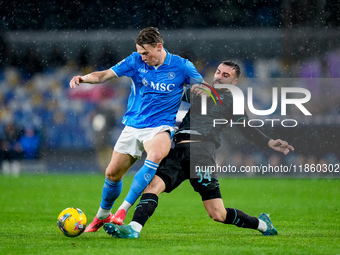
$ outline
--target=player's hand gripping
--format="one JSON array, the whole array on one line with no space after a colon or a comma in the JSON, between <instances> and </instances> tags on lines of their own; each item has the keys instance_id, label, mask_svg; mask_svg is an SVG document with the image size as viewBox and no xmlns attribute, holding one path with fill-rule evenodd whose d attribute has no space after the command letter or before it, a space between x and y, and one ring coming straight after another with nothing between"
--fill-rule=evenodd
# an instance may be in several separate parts
<instances>
[{"instance_id":1,"label":"player's hand gripping","mask_svg":"<svg viewBox=\"0 0 340 255\"><path fill-rule=\"evenodd\" d=\"M294 151L294 148L285 141L281 140L282 139L277 139L275 140L271 139L268 143L269 147L276 151L281 152L285 155L287 155L290 151Z\"/></svg>"},{"instance_id":2,"label":"player's hand gripping","mask_svg":"<svg viewBox=\"0 0 340 255\"><path fill-rule=\"evenodd\" d=\"M196 96L197 94L197 96L206 94L209 98L209 94L205 92L208 91L210 92L210 90L206 85L205 87L203 82L202 85L196 84L195 84L191 86L191 90Z\"/></svg>"}]
</instances>

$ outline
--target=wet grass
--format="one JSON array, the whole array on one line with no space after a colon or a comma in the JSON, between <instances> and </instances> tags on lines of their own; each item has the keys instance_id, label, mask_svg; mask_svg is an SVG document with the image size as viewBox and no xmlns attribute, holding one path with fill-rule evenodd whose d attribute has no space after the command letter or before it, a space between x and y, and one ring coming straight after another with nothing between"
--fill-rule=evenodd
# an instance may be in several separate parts
<instances>
[{"instance_id":1,"label":"wet grass","mask_svg":"<svg viewBox=\"0 0 340 255\"><path fill-rule=\"evenodd\" d=\"M170 194L162 194L159 201L159 206L144 228L139 239L135 240L114 239L105 233L103 229L95 233L87 233L75 238L64 237L57 229L56 220L60 212L67 207L78 207L84 211L89 221L93 219L99 205L104 177L100 175L44 175L23 175L18 178L0 175L0 254L340 254L340 179L219 179L225 206L237 208L249 214L258 216L262 212L270 213L273 222L279 232L278 236L264 237L259 232L213 222L205 212L199 195L193 191L188 181ZM115 211L120 204L129 188L132 178L128 176L124 179L123 193L114 206ZM133 208L125 221L128 222L132 218Z\"/></svg>"}]
</instances>

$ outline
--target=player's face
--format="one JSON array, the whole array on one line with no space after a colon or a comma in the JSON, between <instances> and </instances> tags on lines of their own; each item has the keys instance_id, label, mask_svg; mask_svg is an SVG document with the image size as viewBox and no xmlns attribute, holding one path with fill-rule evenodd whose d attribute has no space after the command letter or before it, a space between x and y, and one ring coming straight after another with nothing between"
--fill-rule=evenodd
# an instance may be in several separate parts
<instances>
[{"instance_id":1,"label":"player's face","mask_svg":"<svg viewBox=\"0 0 340 255\"><path fill-rule=\"evenodd\" d=\"M217 69L214 75L214 78L213 85L218 84L228 84L235 85L238 81L237 76L236 78L236 73L233 67L229 66L228 65L220 64Z\"/></svg>"},{"instance_id":2,"label":"player's face","mask_svg":"<svg viewBox=\"0 0 340 255\"><path fill-rule=\"evenodd\" d=\"M141 56L143 61L150 66L158 66L161 61L161 55L162 45L163 44L159 43L155 46L150 44L144 44L143 47L137 44L136 45L137 51Z\"/></svg>"}]
</instances>

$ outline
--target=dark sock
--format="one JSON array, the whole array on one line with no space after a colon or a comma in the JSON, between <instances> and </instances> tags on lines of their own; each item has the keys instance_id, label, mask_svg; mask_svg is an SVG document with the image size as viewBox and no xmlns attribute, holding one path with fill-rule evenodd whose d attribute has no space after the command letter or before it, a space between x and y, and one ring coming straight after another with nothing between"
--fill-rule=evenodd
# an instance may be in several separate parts
<instances>
[{"instance_id":1,"label":"dark sock","mask_svg":"<svg viewBox=\"0 0 340 255\"><path fill-rule=\"evenodd\" d=\"M226 208L227 214L227 215L226 219L224 223L226 224L230 224L235 225L238 227L246 228L257 229L259 224L259 222L258 218L248 215L241 211L237 209L231 208Z\"/></svg>"},{"instance_id":2,"label":"dark sock","mask_svg":"<svg viewBox=\"0 0 340 255\"><path fill-rule=\"evenodd\" d=\"M132 221L133 221L137 222L143 226L144 226L146 222L152 215L157 207L158 203L158 196L152 193L146 193L148 194L143 194L140 200L138 205L136 207L133 217Z\"/></svg>"}]
</instances>

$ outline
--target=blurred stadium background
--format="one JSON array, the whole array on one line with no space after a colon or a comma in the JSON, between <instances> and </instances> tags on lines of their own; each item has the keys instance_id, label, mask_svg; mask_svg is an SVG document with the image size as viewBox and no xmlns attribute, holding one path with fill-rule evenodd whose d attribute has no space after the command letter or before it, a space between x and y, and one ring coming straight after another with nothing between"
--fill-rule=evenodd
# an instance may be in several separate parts
<instances>
[{"instance_id":1,"label":"blurred stadium background","mask_svg":"<svg viewBox=\"0 0 340 255\"><path fill-rule=\"evenodd\" d=\"M218 159L220 164L253 165L260 163L287 164L339 163L340 153L338 142L340 135L340 5L339 1L330 0L224 1L215 0L197 1L140 1L133 3L126 1L32 1L2 0L0 4L0 138L1 145L0 165L4 173L13 171L42 172L102 172L109 160L111 150L122 128L121 120L124 113L130 89L129 79L121 78L98 86L86 85L71 91L68 84L71 76L109 68L135 50L134 40L140 29L149 26L159 27L164 39L166 48L171 52L190 59L207 81L211 81L217 64L223 60L231 59L240 64L243 71L240 88L246 92L246 84L260 84L256 96L257 109L268 109L271 104L271 90L275 81L276 87L285 86L304 87L311 91L312 99L307 106L314 116L306 119L293 109L286 116L300 121L296 128L264 127L264 132L287 140L296 148L296 152L284 158L250 144L236 132L227 130L224 134L228 142L221 148Z\"/></svg>"}]
</instances>

